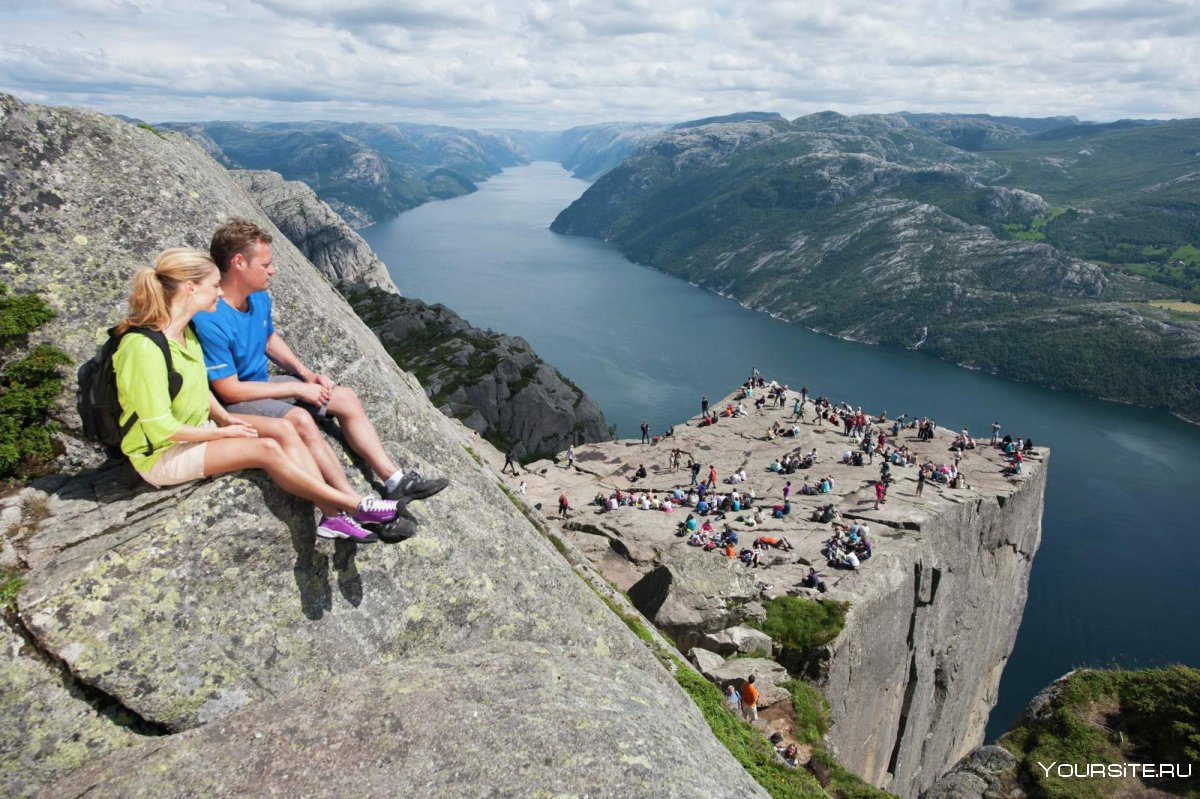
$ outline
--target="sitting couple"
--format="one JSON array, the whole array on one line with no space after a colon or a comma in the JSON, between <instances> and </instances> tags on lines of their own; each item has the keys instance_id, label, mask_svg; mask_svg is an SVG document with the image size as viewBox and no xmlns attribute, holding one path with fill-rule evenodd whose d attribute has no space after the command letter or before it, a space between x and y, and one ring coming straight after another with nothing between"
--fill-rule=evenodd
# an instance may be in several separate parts
<instances>
[{"instance_id":1,"label":"sitting couple","mask_svg":"<svg viewBox=\"0 0 1200 799\"><path fill-rule=\"evenodd\" d=\"M144 480L159 488L248 468L263 468L282 489L314 502L323 513L316 534L366 543L379 540L364 524L380 524L384 540L397 541L414 533L413 523L401 514L405 503L430 497L448 485L444 478L425 480L416 471L401 471L390 459L354 391L308 369L273 328L268 283L274 272L270 235L251 222L234 219L213 235L210 253L184 247L161 252L153 268L140 270L134 277L128 315L114 330L122 338L113 359L124 434L120 448ZM327 414L338 419L347 443L382 479L384 499L364 497L354 490L315 421ZM172 375L157 343L143 335L123 335L133 327L162 331L171 350ZM267 377L267 358L291 375Z\"/></svg>"}]
</instances>

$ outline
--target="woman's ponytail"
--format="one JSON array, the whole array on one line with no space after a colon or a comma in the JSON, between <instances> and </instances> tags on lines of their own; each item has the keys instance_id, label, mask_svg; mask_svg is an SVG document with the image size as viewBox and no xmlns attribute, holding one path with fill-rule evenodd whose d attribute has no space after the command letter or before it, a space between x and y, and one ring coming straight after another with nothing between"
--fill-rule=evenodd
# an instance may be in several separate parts
<instances>
[{"instance_id":1,"label":"woman's ponytail","mask_svg":"<svg viewBox=\"0 0 1200 799\"><path fill-rule=\"evenodd\" d=\"M163 330L170 321L170 315L168 301L164 287L154 268L142 268L134 275L131 293L128 300L129 312L126 318L117 325L116 332L119 336L132 327L144 327L156 330Z\"/></svg>"},{"instance_id":2,"label":"woman's ponytail","mask_svg":"<svg viewBox=\"0 0 1200 799\"><path fill-rule=\"evenodd\" d=\"M192 248L174 248L163 251L156 259L154 268L142 268L134 275L131 293L128 301L129 313L115 328L116 335L123 335L130 327L144 327L161 331L171 322L170 304L175 294L182 285L188 281L199 282L214 269L215 265L208 253Z\"/></svg>"}]
</instances>

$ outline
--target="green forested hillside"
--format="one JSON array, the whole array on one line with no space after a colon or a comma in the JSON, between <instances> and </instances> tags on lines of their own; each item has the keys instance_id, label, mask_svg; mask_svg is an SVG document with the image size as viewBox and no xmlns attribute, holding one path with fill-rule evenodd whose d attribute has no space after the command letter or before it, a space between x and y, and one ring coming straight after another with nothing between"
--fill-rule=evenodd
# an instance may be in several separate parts
<instances>
[{"instance_id":1,"label":"green forested hillside","mask_svg":"<svg viewBox=\"0 0 1200 799\"><path fill-rule=\"evenodd\" d=\"M928 349L941 357L1030 381L1173 410L1200 419L1200 317L1152 309L1147 300L1196 296L1200 213L1200 122L1192 120L1159 124L1063 125L1036 133L981 118L909 120L902 116L843 116L828 112L795 120L757 119L681 127L664 133L600 180L553 222L553 231L611 239L633 258L812 328L863 341ZM966 138L989 149L959 147Z\"/></svg>"},{"instance_id":2,"label":"green forested hillside","mask_svg":"<svg viewBox=\"0 0 1200 799\"><path fill-rule=\"evenodd\" d=\"M200 123L168 123L162 126L188 134L226 166L256 170L271 170L281 173L286 179L304 181L352 225L358 226L385 219L430 200L454 197L475 191L475 182L484 180L504 167L528 161L523 149L506 134L426 125L321 122L273 123L204 122Z\"/></svg>"}]
</instances>

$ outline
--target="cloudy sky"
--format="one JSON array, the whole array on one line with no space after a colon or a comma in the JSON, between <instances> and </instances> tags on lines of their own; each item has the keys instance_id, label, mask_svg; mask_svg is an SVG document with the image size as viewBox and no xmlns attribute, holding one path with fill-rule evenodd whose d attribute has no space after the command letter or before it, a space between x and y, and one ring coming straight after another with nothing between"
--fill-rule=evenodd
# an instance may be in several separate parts
<instances>
[{"instance_id":1,"label":"cloudy sky","mask_svg":"<svg viewBox=\"0 0 1200 799\"><path fill-rule=\"evenodd\" d=\"M554 129L602 121L673 121L745 110L771 110L792 117L828 108L846 113L901 111L956 111L1028 116L1071 115L1100 122L1125 117L1200 117L1200 0L782 0L564 0L560 2L468 0L93 0L0 0L0 89L30 102L81 105L155 121L216 119L269 120L319 119L432 122L464 126Z\"/></svg>"}]
</instances>

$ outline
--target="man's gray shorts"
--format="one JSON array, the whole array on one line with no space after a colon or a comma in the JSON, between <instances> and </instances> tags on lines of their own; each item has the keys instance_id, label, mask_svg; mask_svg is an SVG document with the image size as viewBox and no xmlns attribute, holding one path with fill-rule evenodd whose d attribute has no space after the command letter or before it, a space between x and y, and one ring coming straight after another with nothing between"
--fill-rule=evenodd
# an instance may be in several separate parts
<instances>
[{"instance_id":1,"label":"man's gray shorts","mask_svg":"<svg viewBox=\"0 0 1200 799\"><path fill-rule=\"evenodd\" d=\"M228 412L236 414L282 418L297 408L302 408L315 417L319 409L314 406L299 402L294 396L283 399L268 398L237 403L225 407ZM303 382L297 377L290 375L273 375L269 377L269 382Z\"/></svg>"}]
</instances>

